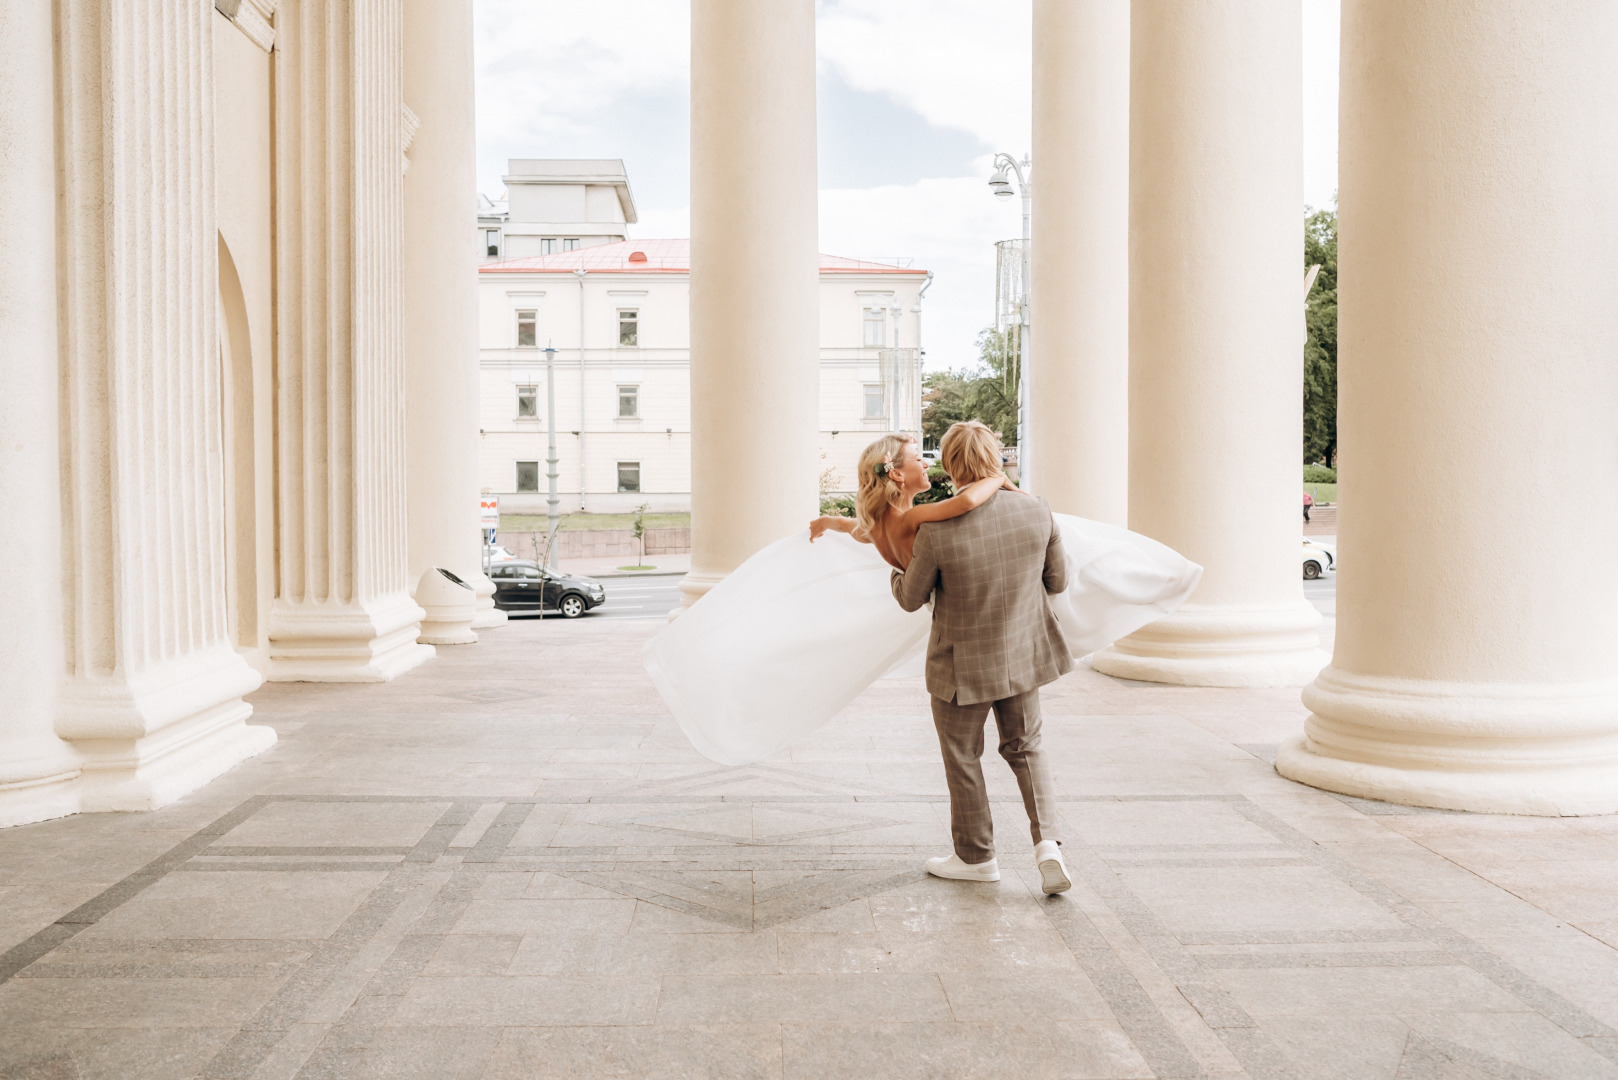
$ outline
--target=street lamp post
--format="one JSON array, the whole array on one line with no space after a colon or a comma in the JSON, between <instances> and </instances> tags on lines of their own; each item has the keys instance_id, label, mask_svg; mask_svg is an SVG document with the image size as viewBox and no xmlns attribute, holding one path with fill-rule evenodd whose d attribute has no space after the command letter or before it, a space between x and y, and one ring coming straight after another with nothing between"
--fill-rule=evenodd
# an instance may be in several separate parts
<instances>
[{"instance_id":1,"label":"street lamp post","mask_svg":"<svg viewBox=\"0 0 1618 1080\"><path fill-rule=\"evenodd\" d=\"M555 541L559 524L558 465L559 461L556 438L555 380L555 348L548 344L544 351L546 356L547 418L547 433L548 437L547 458L548 497L547 502L548 537L545 564L550 567L555 568Z\"/></svg>"},{"instance_id":2,"label":"street lamp post","mask_svg":"<svg viewBox=\"0 0 1618 1080\"><path fill-rule=\"evenodd\" d=\"M1031 224L1031 159L1026 155L1020 164L1012 155L998 153L993 161L997 169L988 183L995 196L1003 200L1012 197L1013 189L1007 173L1015 173L1017 191L1022 197L1021 296L1019 306L1019 335L1018 414L1017 418L1019 486L1027 487L1031 470L1026 424L1027 408L1028 367L1031 351L1030 254Z\"/></svg>"}]
</instances>

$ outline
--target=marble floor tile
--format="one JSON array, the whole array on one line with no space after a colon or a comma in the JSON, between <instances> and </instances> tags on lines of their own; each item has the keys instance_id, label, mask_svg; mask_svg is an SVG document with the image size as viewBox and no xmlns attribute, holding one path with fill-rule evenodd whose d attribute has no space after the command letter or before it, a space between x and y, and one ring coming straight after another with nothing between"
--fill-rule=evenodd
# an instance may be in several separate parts
<instances>
[{"instance_id":1,"label":"marble floor tile","mask_svg":"<svg viewBox=\"0 0 1618 1080\"><path fill-rule=\"evenodd\" d=\"M777 1024L705 1025L658 1025L652 1027L603 1029L573 1028L505 1028L483 1075L488 1080L575 1080L579 1077L612 1078L616 1080L779 1080L782 1076L782 1034Z\"/></svg>"},{"instance_id":2,"label":"marble floor tile","mask_svg":"<svg viewBox=\"0 0 1618 1080\"><path fill-rule=\"evenodd\" d=\"M951 1023L885 1024L879 1022L836 1025L793 1024L784 1029L783 1067L786 1080L855 1080L879 1076L887 1080L980 1080L985 1077L1014 1077L1038 1080L1145 1080L1154 1074L1114 1021L1067 1021L1044 1024Z\"/></svg>"},{"instance_id":3,"label":"marble floor tile","mask_svg":"<svg viewBox=\"0 0 1618 1080\"><path fill-rule=\"evenodd\" d=\"M412 983L388 1021L388 1026L478 1027L651 1024L658 1008L659 980L655 977L567 976L480 976L422 977Z\"/></svg>"},{"instance_id":4,"label":"marble floor tile","mask_svg":"<svg viewBox=\"0 0 1618 1080\"><path fill-rule=\"evenodd\" d=\"M1385 967L1372 968L1230 969L1217 971L1215 978L1249 1015L1259 1018L1286 1015L1340 1015L1392 1014L1404 1011L1481 1011L1511 1013L1524 1011L1524 1003L1471 970L1461 967Z\"/></svg>"},{"instance_id":5,"label":"marble floor tile","mask_svg":"<svg viewBox=\"0 0 1618 1080\"><path fill-rule=\"evenodd\" d=\"M1303 718L1295 691L1169 687L1110 680L1084 665L1045 690L1046 741L1076 888L1057 898L1040 895L1025 815L1010 771L991 753L984 764L1004 877L992 885L926 878L922 861L949 849L949 806L922 681L884 680L797 745L752 766L725 768L696 757L639 667L640 648L660 622L514 622L387 685L272 684L252 695L256 720L278 729L280 743L173 806L147 814L89 815L0 831L0 1078L565 1077L753 1078L1290 1077L1296 1080L1618 1080L1618 819L1531 819L1453 814L1338 797L1280 779L1269 762Z\"/></svg>"},{"instance_id":6,"label":"marble floor tile","mask_svg":"<svg viewBox=\"0 0 1618 1080\"><path fill-rule=\"evenodd\" d=\"M87 938L328 938L386 876L384 871L342 872L316 870L303 872L280 871L184 872L170 874L114 910L84 932Z\"/></svg>"},{"instance_id":7,"label":"marble floor tile","mask_svg":"<svg viewBox=\"0 0 1618 1080\"><path fill-rule=\"evenodd\" d=\"M657 1015L659 1024L774 1022L925 1022L951 1019L949 1004L939 979L932 974L868 974L696 976L666 975Z\"/></svg>"}]
</instances>

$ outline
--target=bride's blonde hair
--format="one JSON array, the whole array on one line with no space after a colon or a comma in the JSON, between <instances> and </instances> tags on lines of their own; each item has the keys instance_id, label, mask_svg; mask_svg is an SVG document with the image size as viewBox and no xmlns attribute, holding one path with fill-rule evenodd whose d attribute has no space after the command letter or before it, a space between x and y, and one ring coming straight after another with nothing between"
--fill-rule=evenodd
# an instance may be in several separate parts
<instances>
[{"instance_id":1,"label":"bride's blonde hair","mask_svg":"<svg viewBox=\"0 0 1618 1080\"><path fill-rule=\"evenodd\" d=\"M903 492L894 471L900 466L902 454L912 445L912 440L900 434L888 434L871 443L862 452L857 466L858 490L855 501L856 514L860 530L868 537L874 536L874 524L892 507L903 502Z\"/></svg>"}]
</instances>

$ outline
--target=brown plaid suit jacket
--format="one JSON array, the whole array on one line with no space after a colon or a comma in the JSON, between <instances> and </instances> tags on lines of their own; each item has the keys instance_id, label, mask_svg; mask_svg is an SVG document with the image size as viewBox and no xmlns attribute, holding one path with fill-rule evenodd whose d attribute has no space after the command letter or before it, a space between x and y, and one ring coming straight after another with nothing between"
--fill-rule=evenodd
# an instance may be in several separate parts
<instances>
[{"instance_id":1,"label":"brown plaid suit jacket","mask_svg":"<svg viewBox=\"0 0 1618 1080\"><path fill-rule=\"evenodd\" d=\"M1070 651L1046 596L1066 589L1066 561L1058 530L1043 498L1001 490L980 508L955 519L921 525L908 571L891 574L893 595L906 611L915 611L936 592L926 668L926 687L933 696L962 705L1006 699L1054 681L1073 667Z\"/></svg>"}]
</instances>

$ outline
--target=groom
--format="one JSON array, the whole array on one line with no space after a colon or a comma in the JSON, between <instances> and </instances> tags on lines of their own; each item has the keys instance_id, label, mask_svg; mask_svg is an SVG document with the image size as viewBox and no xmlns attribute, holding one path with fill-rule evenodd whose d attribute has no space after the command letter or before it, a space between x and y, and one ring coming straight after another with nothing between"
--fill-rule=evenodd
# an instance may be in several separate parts
<instances>
[{"instance_id":1,"label":"groom","mask_svg":"<svg viewBox=\"0 0 1618 1080\"><path fill-rule=\"evenodd\" d=\"M1020 492L1000 491L979 508L953 519L922 524L909 568L891 575L892 593L906 611L914 611L935 596L925 675L950 790L953 856L928 859L926 870L937 877L978 881L999 880L990 809L981 766L986 718L992 706L999 733L999 752L1015 774L1029 818L1044 893L1067 891L1071 884L1061 855L1054 794L1042 755L1039 687L1054 681L1073 667L1069 649L1045 597L1066 589L1066 564L1059 533L1044 500ZM967 421L953 425L940 443L941 461L958 490L973 481L1001 474L999 439L981 422Z\"/></svg>"}]
</instances>

